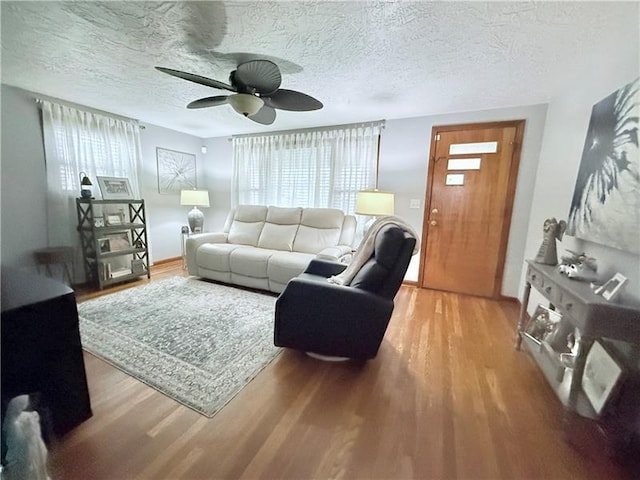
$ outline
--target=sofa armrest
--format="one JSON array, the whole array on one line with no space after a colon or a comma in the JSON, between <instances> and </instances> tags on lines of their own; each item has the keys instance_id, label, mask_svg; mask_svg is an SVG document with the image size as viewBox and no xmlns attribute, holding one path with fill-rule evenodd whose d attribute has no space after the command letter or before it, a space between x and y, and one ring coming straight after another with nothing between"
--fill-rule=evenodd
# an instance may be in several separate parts
<instances>
[{"instance_id":1,"label":"sofa armrest","mask_svg":"<svg viewBox=\"0 0 640 480\"><path fill-rule=\"evenodd\" d=\"M186 241L186 249L185 247L187 265L189 274L194 275L198 275L198 269L196 263L196 250L202 245L206 243L227 243L228 234L221 232L215 232L213 233L207 233L195 234L188 237Z\"/></svg>"},{"instance_id":2,"label":"sofa armrest","mask_svg":"<svg viewBox=\"0 0 640 480\"><path fill-rule=\"evenodd\" d=\"M328 247L316 254L316 258L326 260L339 261L343 263L349 263L353 255L354 250L351 246L345 245L336 245L338 246Z\"/></svg>"},{"instance_id":3,"label":"sofa armrest","mask_svg":"<svg viewBox=\"0 0 640 480\"><path fill-rule=\"evenodd\" d=\"M346 265L338 262L319 259L312 259L307 267L304 272L309 274L316 275L321 277L328 278L334 275L337 275L346 269Z\"/></svg>"}]
</instances>

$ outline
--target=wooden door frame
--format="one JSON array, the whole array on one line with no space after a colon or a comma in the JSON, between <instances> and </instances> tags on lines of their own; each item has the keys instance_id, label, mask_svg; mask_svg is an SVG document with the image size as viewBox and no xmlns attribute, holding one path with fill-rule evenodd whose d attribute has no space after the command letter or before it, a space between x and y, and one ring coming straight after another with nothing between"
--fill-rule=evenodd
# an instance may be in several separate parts
<instances>
[{"instance_id":1,"label":"wooden door frame","mask_svg":"<svg viewBox=\"0 0 640 480\"><path fill-rule=\"evenodd\" d=\"M421 248L418 278L418 285L423 289L426 255L428 223L429 215L431 208L431 201L435 163L436 138L438 134L458 130L475 130L479 129L512 127L516 128L507 189L506 207L503 213L504 219L503 226L500 237L500 243L498 263L495 275L495 285L492 298L502 298L501 292L504 269L512 216L524 132L525 119L517 120L464 124L433 126L431 136L425 198L423 218Z\"/></svg>"}]
</instances>

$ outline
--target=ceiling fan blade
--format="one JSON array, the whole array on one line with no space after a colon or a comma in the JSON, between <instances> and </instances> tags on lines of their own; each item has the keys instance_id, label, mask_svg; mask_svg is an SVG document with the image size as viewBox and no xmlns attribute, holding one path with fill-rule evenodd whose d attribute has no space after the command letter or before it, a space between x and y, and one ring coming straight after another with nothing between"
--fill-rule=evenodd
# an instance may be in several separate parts
<instances>
[{"instance_id":1,"label":"ceiling fan blade","mask_svg":"<svg viewBox=\"0 0 640 480\"><path fill-rule=\"evenodd\" d=\"M193 101L186 106L189 109L195 109L211 107L222 105L228 103L228 96L224 95L219 96L207 97Z\"/></svg>"},{"instance_id":2,"label":"ceiling fan blade","mask_svg":"<svg viewBox=\"0 0 640 480\"><path fill-rule=\"evenodd\" d=\"M268 106L264 105L257 113L252 116L246 117L258 123L266 125L270 125L274 122L276 117L276 113L274 109Z\"/></svg>"},{"instance_id":3,"label":"ceiling fan blade","mask_svg":"<svg viewBox=\"0 0 640 480\"><path fill-rule=\"evenodd\" d=\"M234 81L250 89L255 89L255 92L265 95L275 92L280 86L282 79L280 71L276 64L268 60L252 60L239 64L233 75Z\"/></svg>"},{"instance_id":4,"label":"ceiling fan blade","mask_svg":"<svg viewBox=\"0 0 640 480\"><path fill-rule=\"evenodd\" d=\"M154 67L160 71L167 74L190 81L196 83L218 89L223 89L235 92L237 91L236 88L223 82L182 71L161 67Z\"/></svg>"},{"instance_id":5,"label":"ceiling fan blade","mask_svg":"<svg viewBox=\"0 0 640 480\"><path fill-rule=\"evenodd\" d=\"M282 110L297 111L311 111L323 108L323 104L315 98L301 92L284 89L280 89L275 92L267 96L261 97L265 101L265 105Z\"/></svg>"}]
</instances>

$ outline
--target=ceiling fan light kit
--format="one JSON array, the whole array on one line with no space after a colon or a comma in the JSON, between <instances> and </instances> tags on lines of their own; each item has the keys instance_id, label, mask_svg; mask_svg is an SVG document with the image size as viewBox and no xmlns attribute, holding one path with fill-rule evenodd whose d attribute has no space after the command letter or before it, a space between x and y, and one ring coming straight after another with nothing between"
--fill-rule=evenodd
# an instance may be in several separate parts
<instances>
[{"instance_id":1,"label":"ceiling fan light kit","mask_svg":"<svg viewBox=\"0 0 640 480\"><path fill-rule=\"evenodd\" d=\"M158 70L166 74L216 89L226 90L237 93L230 95L220 95L198 99L188 104L186 108L195 109L211 107L227 104L231 105L235 111L257 123L269 125L275 121L276 116L275 109L294 111L311 111L323 108L323 104L315 98L301 92L279 88L281 83L281 74L277 65L269 60L251 60L238 65L236 70L232 71L229 77L230 84L198 75L190 73L163 67L154 67Z\"/></svg>"},{"instance_id":2,"label":"ceiling fan light kit","mask_svg":"<svg viewBox=\"0 0 640 480\"><path fill-rule=\"evenodd\" d=\"M259 97L249 94L240 94L229 96L228 101L235 111L247 117L255 115L264 105L264 101Z\"/></svg>"}]
</instances>

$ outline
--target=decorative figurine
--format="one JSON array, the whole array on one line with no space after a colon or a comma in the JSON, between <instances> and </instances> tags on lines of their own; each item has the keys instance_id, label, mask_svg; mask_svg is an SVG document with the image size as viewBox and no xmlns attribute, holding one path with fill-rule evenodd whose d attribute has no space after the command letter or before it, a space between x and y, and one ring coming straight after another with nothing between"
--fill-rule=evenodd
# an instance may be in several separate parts
<instances>
[{"instance_id":1,"label":"decorative figurine","mask_svg":"<svg viewBox=\"0 0 640 480\"><path fill-rule=\"evenodd\" d=\"M561 265L559 265L558 270L561 274L565 274L568 277L575 280L592 282L598 279L597 270L597 262L595 258L589 257L584 253L579 253L569 250L566 251L571 255L561 257Z\"/></svg>"},{"instance_id":2,"label":"decorative figurine","mask_svg":"<svg viewBox=\"0 0 640 480\"><path fill-rule=\"evenodd\" d=\"M556 266L558 262L557 257L556 239L561 240L568 224L563 220L558 222L555 218L545 219L543 230L543 241L537 255L534 260L537 263Z\"/></svg>"}]
</instances>

